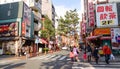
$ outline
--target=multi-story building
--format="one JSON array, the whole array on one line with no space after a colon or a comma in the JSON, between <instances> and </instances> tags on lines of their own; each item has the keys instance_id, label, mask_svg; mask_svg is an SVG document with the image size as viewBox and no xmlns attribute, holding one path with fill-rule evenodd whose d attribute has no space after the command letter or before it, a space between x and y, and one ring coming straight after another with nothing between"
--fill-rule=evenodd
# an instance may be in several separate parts
<instances>
[{"instance_id":1,"label":"multi-story building","mask_svg":"<svg viewBox=\"0 0 120 69\"><path fill-rule=\"evenodd\" d=\"M2 31L1 31L2 33L0 35L1 35L0 40L0 48L4 49L3 50L3 54L7 54L5 53L9 52L13 54L16 54L17 56L18 52L18 49L22 47L24 45L31 46L32 50L33 49L34 43L34 39L35 35L38 35L38 31L40 30L41 24L40 22L41 18L41 0L0 0L0 9L2 9L1 13L0 11L1 16L0 17L0 26ZM15 23L15 27L12 29L16 31L11 32L11 34L8 33L11 31L9 31L11 25L14 25ZM5 32L5 28L4 30L3 27L8 28L9 28L8 30L7 28Z\"/></svg>"},{"instance_id":2,"label":"multi-story building","mask_svg":"<svg viewBox=\"0 0 120 69\"><path fill-rule=\"evenodd\" d=\"M83 20L85 24L86 22L86 36L87 42L90 41L90 42L96 44L94 45L102 46L106 43L113 49L118 49L120 48L119 45L120 41L119 43L119 37L120 33L119 28L120 23L119 19L120 19L119 7L120 3L119 3L120 1L118 0L84 0L84 11ZM111 16L111 13L113 13L115 14ZM93 27L92 25L93 23Z\"/></svg>"},{"instance_id":3,"label":"multi-story building","mask_svg":"<svg viewBox=\"0 0 120 69\"><path fill-rule=\"evenodd\" d=\"M41 0L42 2L42 13L43 15L47 15L52 22L53 24L54 27L55 25L55 17L56 15L54 5L53 5L51 0Z\"/></svg>"}]
</instances>

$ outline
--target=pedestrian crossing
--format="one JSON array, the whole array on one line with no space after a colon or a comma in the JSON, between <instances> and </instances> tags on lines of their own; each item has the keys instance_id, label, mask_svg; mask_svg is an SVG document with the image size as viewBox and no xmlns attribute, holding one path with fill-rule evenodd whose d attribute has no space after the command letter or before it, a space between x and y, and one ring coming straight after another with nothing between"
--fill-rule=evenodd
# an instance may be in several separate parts
<instances>
[{"instance_id":1,"label":"pedestrian crossing","mask_svg":"<svg viewBox=\"0 0 120 69\"><path fill-rule=\"evenodd\" d=\"M73 69L120 69L120 62L112 62L111 64L107 64L104 62L100 62L99 64L95 64L95 62L91 63L78 62L74 62L72 68Z\"/></svg>"},{"instance_id":2,"label":"pedestrian crossing","mask_svg":"<svg viewBox=\"0 0 120 69\"><path fill-rule=\"evenodd\" d=\"M49 55L44 55L31 58L28 60L49 60L53 61L57 60L61 61L62 60L66 60L66 58L69 58L67 56L63 55L59 55L51 54L47 54Z\"/></svg>"}]
</instances>

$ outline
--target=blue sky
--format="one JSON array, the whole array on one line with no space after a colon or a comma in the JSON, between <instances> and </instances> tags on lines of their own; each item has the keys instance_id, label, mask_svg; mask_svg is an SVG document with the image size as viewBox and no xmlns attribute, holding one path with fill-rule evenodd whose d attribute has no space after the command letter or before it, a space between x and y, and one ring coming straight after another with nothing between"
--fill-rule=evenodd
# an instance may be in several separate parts
<instances>
[{"instance_id":1,"label":"blue sky","mask_svg":"<svg viewBox=\"0 0 120 69\"><path fill-rule=\"evenodd\" d=\"M58 15L59 16L63 16L64 15L66 11L70 10L77 9L78 13L80 13L81 9L81 0L52 0L54 7L55 5L56 12Z\"/></svg>"},{"instance_id":2,"label":"blue sky","mask_svg":"<svg viewBox=\"0 0 120 69\"><path fill-rule=\"evenodd\" d=\"M57 6L63 5L67 8L69 8L76 9L74 8L79 9L82 7L80 7L81 3L81 0L52 0L54 5Z\"/></svg>"}]
</instances>

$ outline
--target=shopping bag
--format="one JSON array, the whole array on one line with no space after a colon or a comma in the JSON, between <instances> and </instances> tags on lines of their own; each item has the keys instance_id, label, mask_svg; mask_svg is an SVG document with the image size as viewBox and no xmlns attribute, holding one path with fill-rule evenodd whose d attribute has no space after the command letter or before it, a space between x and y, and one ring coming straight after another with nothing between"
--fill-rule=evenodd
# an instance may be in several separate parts
<instances>
[{"instance_id":1,"label":"shopping bag","mask_svg":"<svg viewBox=\"0 0 120 69\"><path fill-rule=\"evenodd\" d=\"M113 54L111 54L110 57L111 60L115 60L115 58Z\"/></svg>"}]
</instances>

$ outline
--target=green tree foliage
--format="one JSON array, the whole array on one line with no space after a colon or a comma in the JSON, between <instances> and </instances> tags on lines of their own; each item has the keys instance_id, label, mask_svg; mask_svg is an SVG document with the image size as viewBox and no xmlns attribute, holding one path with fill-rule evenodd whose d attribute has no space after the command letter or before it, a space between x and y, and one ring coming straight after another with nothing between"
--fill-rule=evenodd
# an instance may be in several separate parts
<instances>
[{"instance_id":1,"label":"green tree foliage","mask_svg":"<svg viewBox=\"0 0 120 69\"><path fill-rule=\"evenodd\" d=\"M64 18L62 17L60 17L59 22L58 30L59 32L57 33L62 34L64 34L65 35L71 32L74 32L75 34L77 27L77 26L79 23L78 19L79 20L78 14L76 10L75 8L75 10L71 10L67 11L65 15L64 14Z\"/></svg>"},{"instance_id":2,"label":"green tree foliage","mask_svg":"<svg viewBox=\"0 0 120 69\"><path fill-rule=\"evenodd\" d=\"M45 24L43 24L44 28L44 30L41 30L41 38L51 39L50 38L50 37L54 37L55 35L55 29L52 23L52 22L48 17L48 16L43 17L45 18L44 21L41 21Z\"/></svg>"}]
</instances>

